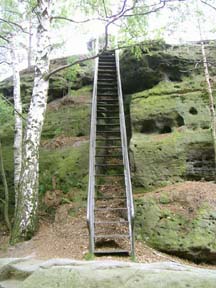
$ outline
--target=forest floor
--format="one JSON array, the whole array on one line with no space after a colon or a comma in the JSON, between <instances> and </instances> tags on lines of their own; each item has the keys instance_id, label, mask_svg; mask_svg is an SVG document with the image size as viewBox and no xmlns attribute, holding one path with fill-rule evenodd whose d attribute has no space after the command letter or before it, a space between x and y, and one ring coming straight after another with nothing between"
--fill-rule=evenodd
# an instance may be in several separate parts
<instances>
[{"instance_id":1,"label":"forest floor","mask_svg":"<svg viewBox=\"0 0 216 288\"><path fill-rule=\"evenodd\" d=\"M31 240L17 244L16 246L8 246L8 235L4 231L0 231L0 258L5 257L31 257L39 259L62 258L70 258L78 260L83 260L88 258L88 232L86 222L86 208L78 207L76 203L67 203L57 207L54 221L45 216L41 216L40 219L39 229L36 235ZM151 248L142 241L136 240L135 249L136 261L142 263L149 263L161 261L172 261L203 268L216 269L216 266L204 264L197 265L191 262L163 253ZM198 186L202 197L203 194L216 192L216 184L205 182L192 182L188 181L183 183L168 186L157 190L156 193L164 192L168 192L176 188L179 192L183 191L191 197L191 203L195 202L192 195L197 195ZM102 256L100 257L95 257L95 260L115 260L130 261L130 257L110 256ZM142 195L135 195L135 197L139 197Z\"/></svg>"}]
</instances>

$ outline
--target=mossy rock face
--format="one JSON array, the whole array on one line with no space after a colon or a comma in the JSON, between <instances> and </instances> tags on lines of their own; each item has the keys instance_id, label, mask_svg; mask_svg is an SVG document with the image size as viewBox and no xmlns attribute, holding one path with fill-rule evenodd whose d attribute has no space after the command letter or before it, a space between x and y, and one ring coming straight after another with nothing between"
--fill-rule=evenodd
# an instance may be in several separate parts
<instances>
[{"instance_id":1,"label":"mossy rock face","mask_svg":"<svg viewBox=\"0 0 216 288\"><path fill-rule=\"evenodd\" d=\"M67 198L66 194L71 192L75 188L79 190L75 196L74 200L79 199L83 197L86 198L86 192L88 180L88 142L79 144L79 146L47 150L48 149L41 149L40 154L40 189L41 193L45 193L48 190L53 190L52 184L53 186L52 180L55 176L55 189L59 189L65 194L65 198Z\"/></svg>"},{"instance_id":2,"label":"mossy rock face","mask_svg":"<svg viewBox=\"0 0 216 288\"><path fill-rule=\"evenodd\" d=\"M147 243L158 250L192 260L199 263L201 262L216 263L216 245L215 241L216 225L216 211L211 202L214 201L211 197L208 200L208 195L204 195L202 200L198 195L190 198L192 192L182 192L183 196L179 197L178 192L175 189L167 194L161 193L153 194L136 200L136 234L138 239L142 239ZM202 189L202 183L197 185ZM215 187L212 188L215 192Z\"/></svg>"},{"instance_id":3,"label":"mossy rock face","mask_svg":"<svg viewBox=\"0 0 216 288\"><path fill-rule=\"evenodd\" d=\"M213 148L210 127L210 118L206 93L203 89L199 76L195 76L190 78L185 78L182 83L168 82L161 82L152 89L137 93L132 95L131 106L131 116L132 136L130 144L133 160L134 184L143 186L147 189L175 182L182 179L198 179L214 180L214 175Z\"/></svg>"},{"instance_id":4,"label":"mossy rock face","mask_svg":"<svg viewBox=\"0 0 216 288\"><path fill-rule=\"evenodd\" d=\"M153 43L155 44L149 46L149 44L147 43L140 47L140 51L141 55L138 57L129 50L124 51L121 56L121 72L122 80L123 92L127 94L136 92L152 88L161 81L165 79L172 81L182 81L183 76L189 75L189 72L182 72L190 68L191 62L187 61L188 55L178 55L178 53L173 53L173 47L169 45L161 45L157 42Z\"/></svg>"},{"instance_id":5,"label":"mossy rock face","mask_svg":"<svg viewBox=\"0 0 216 288\"><path fill-rule=\"evenodd\" d=\"M54 195L59 192L61 195L60 203L68 202L86 202L87 193L88 171L88 159L89 153L88 149L89 145L88 143L90 124L90 107L89 103L91 95L91 87L87 86L73 92L72 95L58 99L49 103L43 128L40 152L40 176L39 183L40 197L43 198L47 191ZM3 150L5 169L10 195L10 208L11 216L13 215L14 203L13 170L13 127L5 129L1 138ZM1 177L0 180L0 198L4 199L4 192ZM0 219L2 219L3 211L3 204L0 202Z\"/></svg>"},{"instance_id":6,"label":"mossy rock face","mask_svg":"<svg viewBox=\"0 0 216 288\"><path fill-rule=\"evenodd\" d=\"M74 89L79 89L86 85L92 84L93 80L93 72L92 65L88 63L82 63L79 67L79 71L71 72L74 74L72 78L70 74L67 69L58 72L50 77L48 95L48 103L56 99L61 98L68 94L71 88ZM23 103L25 108L27 108L29 102L31 97L33 86L34 74L34 70L32 66L30 69L26 69L21 71L20 75L21 79L21 94ZM0 83L0 91L7 99L13 98L13 81L12 77L6 79ZM68 64L71 59L66 57L62 58L51 60L50 71L51 71L57 68Z\"/></svg>"}]
</instances>

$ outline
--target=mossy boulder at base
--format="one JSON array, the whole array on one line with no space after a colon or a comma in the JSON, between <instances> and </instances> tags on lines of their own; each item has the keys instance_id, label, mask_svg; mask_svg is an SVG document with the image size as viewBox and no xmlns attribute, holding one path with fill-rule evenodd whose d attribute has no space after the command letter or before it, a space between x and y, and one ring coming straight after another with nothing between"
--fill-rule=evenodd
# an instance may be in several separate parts
<instances>
[{"instance_id":1,"label":"mossy boulder at base","mask_svg":"<svg viewBox=\"0 0 216 288\"><path fill-rule=\"evenodd\" d=\"M197 268L172 262L166 262L146 264L141 264L125 262L111 261L76 261L68 259L51 259L47 261L32 259L0 259L0 283L1 287L20 288L45 288L67 288L71 287L78 288L82 288L86 287L91 288L100 287L109 288L113 287L126 288L132 287L137 288L145 287L146 288L183 288L187 287L196 288L214 288L216 281L216 272L212 270Z\"/></svg>"},{"instance_id":2,"label":"mossy boulder at base","mask_svg":"<svg viewBox=\"0 0 216 288\"><path fill-rule=\"evenodd\" d=\"M194 261L198 263L205 262L216 264L216 244L215 240L216 226L216 215L215 202L216 184L211 184L192 182L185 182L187 183L170 186L169 190L164 188L153 193L148 193L135 201L136 205L136 234L139 239L142 239L151 246L161 251Z\"/></svg>"}]
</instances>

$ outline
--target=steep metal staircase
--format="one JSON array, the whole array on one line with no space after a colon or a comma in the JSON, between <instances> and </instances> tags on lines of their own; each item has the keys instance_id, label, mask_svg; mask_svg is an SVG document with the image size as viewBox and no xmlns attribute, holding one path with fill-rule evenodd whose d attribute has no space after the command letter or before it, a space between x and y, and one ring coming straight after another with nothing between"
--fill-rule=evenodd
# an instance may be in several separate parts
<instances>
[{"instance_id":1,"label":"steep metal staircase","mask_svg":"<svg viewBox=\"0 0 216 288\"><path fill-rule=\"evenodd\" d=\"M110 51L105 51L96 60L95 69L94 86L92 102L90 141L89 176L87 220L89 231L89 247L90 253L98 255L111 254L127 254L134 255L134 212L131 182L125 121L123 99L122 93L118 52Z\"/></svg>"}]
</instances>

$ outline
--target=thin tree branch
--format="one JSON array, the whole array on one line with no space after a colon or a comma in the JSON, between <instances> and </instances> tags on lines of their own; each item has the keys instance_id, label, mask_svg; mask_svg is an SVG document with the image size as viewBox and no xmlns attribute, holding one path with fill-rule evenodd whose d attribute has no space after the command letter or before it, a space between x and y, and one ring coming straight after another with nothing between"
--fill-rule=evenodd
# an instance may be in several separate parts
<instances>
[{"instance_id":1,"label":"thin tree branch","mask_svg":"<svg viewBox=\"0 0 216 288\"><path fill-rule=\"evenodd\" d=\"M216 7L212 5L211 4L206 2L206 1L201 0L202 3L208 6L216 11Z\"/></svg>"},{"instance_id":2,"label":"thin tree branch","mask_svg":"<svg viewBox=\"0 0 216 288\"><path fill-rule=\"evenodd\" d=\"M8 44L9 42L9 40L5 37L1 35L0 34L0 39L1 39L7 42Z\"/></svg>"},{"instance_id":3,"label":"thin tree branch","mask_svg":"<svg viewBox=\"0 0 216 288\"><path fill-rule=\"evenodd\" d=\"M6 12L17 15L22 16L22 14L16 11L11 10L7 9L1 9L1 12Z\"/></svg>"},{"instance_id":4,"label":"thin tree branch","mask_svg":"<svg viewBox=\"0 0 216 288\"><path fill-rule=\"evenodd\" d=\"M26 31L25 30L21 25L20 25L12 21L3 19L4 18L0 18L0 21L5 23L11 26L15 26L19 28L23 33L30 34Z\"/></svg>"},{"instance_id":5,"label":"thin tree branch","mask_svg":"<svg viewBox=\"0 0 216 288\"><path fill-rule=\"evenodd\" d=\"M92 21L102 21L106 22L106 19L100 18L101 17L94 18L90 18L82 20L76 20L61 16L54 16L50 18L52 19L50 20L63 20L78 24L86 23Z\"/></svg>"},{"instance_id":6,"label":"thin tree branch","mask_svg":"<svg viewBox=\"0 0 216 288\"><path fill-rule=\"evenodd\" d=\"M10 66L12 63L10 63L4 60L5 61L1 61L0 64L1 65L2 64L6 64Z\"/></svg>"},{"instance_id":7,"label":"thin tree branch","mask_svg":"<svg viewBox=\"0 0 216 288\"><path fill-rule=\"evenodd\" d=\"M162 5L156 8L146 12L142 12L133 14L127 14L123 16L125 17L129 17L138 16L142 16L156 12L165 7L165 6L167 2L165 1L163 1L159 4L162 4ZM157 4L155 5L150 5L153 6L159 5ZM131 9L127 11L128 13Z\"/></svg>"},{"instance_id":8,"label":"thin tree branch","mask_svg":"<svg viewBox=\"0 0 216 288\"><path fill-rule=\"evenodd\" d=\"M105 3L105 0L103 0L103 5L106 18L108 17L107 11Z\"/></svg>"},{"instance_id":9,"label":"thin tree branch","mask_svg":"<svg viewBox=\"0 0 216 288\"><path fill-rule=\"evenodd\" d=\"M107 17L108 18L114 18L119 16L124 12L127 2L127 0L124 0L121 10L117 13ZM134 8L135 6L137 1L135 1L133 5Z\"/></svg>"},{"instance_id":10,"label":"thin tree branch","mask_svg":"<svg viewBox=\"0 0 216 288\"><path fill-rule=\"evenodd\" d=\"M0 48L6 49L10 50L9 49L7 46L1 45L0 44Z\"/></svg>"},{"instance_id":11,"label":"thin tree branch","mask_svg":"<svg viewBox=\"0 0 216 288\"><path fill-rule=\"evenodd\" d=\"M9 105L13 107L14 112L16 112L22 119L26 121L27 119L14 108L14 106L5 96L1 95L1 96Z\"/></svg>"},{"instance_id":12,"label":"thin tree branch","mask_svg":"<svg viewBox=\"0 0 216 288\"><path fill-rule=\"evenodd\" d=\"M68 68L77 64L79 64L89 60L92 60L100 56L104 50L103 51L95 55L88 57L87 57L83 59L77 60L70 64L64 65L55 69L46 75L46 79L48 79L54 74L64 69Z\"/></svg>"}]
</instances>

